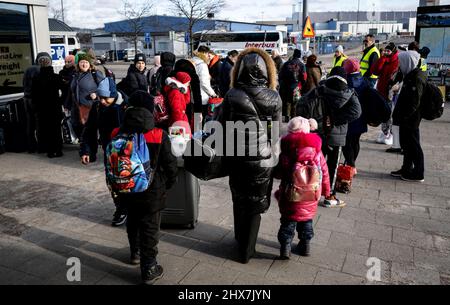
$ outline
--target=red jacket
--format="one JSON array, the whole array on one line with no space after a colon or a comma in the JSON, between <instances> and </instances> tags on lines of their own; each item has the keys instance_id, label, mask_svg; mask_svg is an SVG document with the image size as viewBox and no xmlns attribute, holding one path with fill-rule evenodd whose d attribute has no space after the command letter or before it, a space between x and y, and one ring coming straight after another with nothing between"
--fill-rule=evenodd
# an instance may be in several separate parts
<instances>
[{"instance_id":1,"label":"red jacket","mask_svg":"<svg viewBox=\"0 0 450 305\"><path fill-rule=\"evenodd\" d=\"M184 85L175 79L170 79L172 85L167 85L163 88L166 95L169 108L170 117L169 118L169 126L173 126L175 122L177 126L186 127L186 131L190 134L189 120L186 113L186 108L190 101L190 90L189 86Z\"/></svg>"},{"instance_id":2,"label":"red jacket","mask_svg":"<svg viewBox=\"0 0 450 305\"><path fill-rule=\"evenodd\" d=\"M279 163L275 171L275 178L281 179L280 189L274 194L279 203L279 207L282 217L289 220L298 222L312 220L315 216L317 211L318 201L306 202L289 202L284 198L285 189L291 179L293 168L293 164L298 161L303 160L313 160L316 165L322 170L322 195L326 196L330 196L330 179L327 164L321 150L322 144L321 138L316 134L294 133L286 136L281 140L281 153ZM302 149L309 147L313 149Z\"/></svg>"},{"instance_id":3,"label":"red jacket","mask_svg":"<svg viewBox=\"0 0 450 305\"><path fill-rule=\"evenodd\" d=\"M376 61L372 66L371 73L376 75L379 77L377 85L377 89L387 100L389 97L389 84L392 79L397 72L399 68L398 51L389 57L383 56Z\"/></svg>"}]
</instances>

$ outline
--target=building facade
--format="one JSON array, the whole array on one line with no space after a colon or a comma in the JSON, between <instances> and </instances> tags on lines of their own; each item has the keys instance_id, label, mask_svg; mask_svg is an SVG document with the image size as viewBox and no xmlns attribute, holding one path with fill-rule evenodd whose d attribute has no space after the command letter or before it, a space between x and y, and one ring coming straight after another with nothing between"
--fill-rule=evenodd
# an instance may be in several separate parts
<instances>
[{"instance_id":1,"label":"building facade","mask_svg":"<svg viewBox=\"0 0 450 305\"><path fill-rule=\"evenodd\" d=\"M188 26L188 19L183 17L167 16L160 16L157 15L144 18L143 23L143 32L138 39L137 48L150 56L163 52L171 52L178 56L182 57L187 55L189 50L188 43L190 39L187 34ZM105 34L100 35L96 35L92 37L93 46L98 56L107 52L126 49L130 48L134 48L134 42L130 41L128 33L133 32L128 21L117 21L119 22L106 23L104 28ZM222 20L207 19L199 21L193 28L193 32L204 31L238 31L277 30L277 25L258 23L251 23ZM151 38L148 44L145 39L145 33L149 33ZM116 37L114 42L113 37Z\"/></svg>"}]
</instances>

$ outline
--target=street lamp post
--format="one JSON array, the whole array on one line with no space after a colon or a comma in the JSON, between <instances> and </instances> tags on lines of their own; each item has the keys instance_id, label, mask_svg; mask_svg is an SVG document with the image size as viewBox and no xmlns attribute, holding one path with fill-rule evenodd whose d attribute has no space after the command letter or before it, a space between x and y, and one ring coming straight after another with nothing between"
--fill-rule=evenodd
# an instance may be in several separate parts
<instances>
[{"instance_id":1,"label":"street lamp post","mask_svg":"<svg viewBox=\"0 0 450 305\"><path fill-rule=\"evenodd\" d=\"M61 7L62 21L65 23L64 5L64 1L62 0L61 1Z\"/></svg>"},{"instance_id":2,"label":"street lamp post","mask_svg":"<svg viewBox=\"0 0 450 305\"><path fill-rule=\"evenodd\" d=\"M115 60L113 61L117 61L118 59L118 57L116 45L116 34L112 34L112 39L114 43L114 48Z\"/></svg>"},{"instance_id":3,"label":"street lamp post","mask_svg":"<svg viewBox=\"0 0 450 305\"><path fill-rule=\"evenodd\" d=\"M358 3L357 16L356 32L356 36L358 36L359 25L359 21L360 7L360 0L358 0Z\"/></svg>"}]
</instances>

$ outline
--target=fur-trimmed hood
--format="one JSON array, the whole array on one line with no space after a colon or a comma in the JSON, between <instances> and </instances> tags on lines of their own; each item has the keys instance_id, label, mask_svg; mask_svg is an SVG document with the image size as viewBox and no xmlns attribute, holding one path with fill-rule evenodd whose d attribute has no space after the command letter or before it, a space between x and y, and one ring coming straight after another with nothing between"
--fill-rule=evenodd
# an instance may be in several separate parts
<instances>
[{"instance_id":1,"label":"fur-trimmed hood","mask_svg":"<svg viewBox=\"0 0 450 305\"><path fill-rule=\"evenodd\" d=\"M166 84L169 88L168 90L172 89L170 88L178 89L181 93L186 94L188 91L189 93L189 86L190 86L189 82L187 83L183 83L174 77L168 77L166 80ZM190 82L190 77L189 80Z\"/></svg>"},{"instance_id":2,"label":"fur-trimmed hood","mask_svg":"<svg viewBox=\"0 0 450 305\"><path fill-rule=\"evenodd\" d=\"M208 65L210 61L209 60L206 54L205 53L197 52L193 52L194 61L195 61L195 57L202 60L204 63Z\"/></svg>"},{"instance_id":3,"label":"fur-trimmed hood","mask_svg":"<svg viewBox=\"0 0 450 305\"><path fill-rule=\"evenodd\" d=\"M231 77L231 87L234 88L238 87L242 84L252 87L267 87L273 90L276 90L277 84L277 72L275 64L273 60L268 53L261 49L255 48L249 48L241 52L233 69Z\"/></svg>"}]
</instances>

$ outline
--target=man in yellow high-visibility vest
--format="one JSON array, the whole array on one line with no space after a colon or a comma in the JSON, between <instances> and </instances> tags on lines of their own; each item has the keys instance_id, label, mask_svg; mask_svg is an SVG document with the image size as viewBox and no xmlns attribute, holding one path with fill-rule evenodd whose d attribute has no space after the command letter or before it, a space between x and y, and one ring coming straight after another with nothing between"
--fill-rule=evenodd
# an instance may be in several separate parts
<instances>
[{"instance_id":1,"label":"man in yellow high-visibility vest","mask_svg":"<svg viewBox=\"0 0 450 305\"><path fill-rule=\"evenodd\" d=\"M342 45L338 45L335 50L335 54L332 66L335 67L342 67L342 66L344 62L348 57L344 54L344 50Z\"/></svg>"},{"instance_id":2,"label":"man in yellow high-visibility vest","mask_svg":"<svg viewBox=\"0 0 450 305\"><path fill-rule=\"evenodd\" d=\"M370 34L365 37L364 44L365 48L363 54L360 64L360 69L361 73L365 78L369 80L370 85L374 88L378 77L376 75L372 74L371 69L373 65L380 57L380 52L375 44L375 39L374 35Z\"/></svg>"},{"instance_id":3,"label":"man in yellow high-visibility vest","mask_svg":"<svg viewBox=\"0 0 450 305\"><path fill-rule=\"evenodd\" d=\"M420 66L422 72L428 72L428 68L427 59L431 51L428 47L422 47L424 48L420 49L419 53L421 56L421 63L420 61L421 68Z\"/></svg>"}]
</instances>

